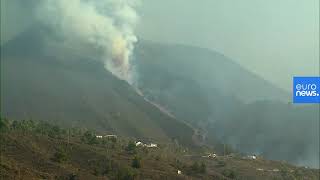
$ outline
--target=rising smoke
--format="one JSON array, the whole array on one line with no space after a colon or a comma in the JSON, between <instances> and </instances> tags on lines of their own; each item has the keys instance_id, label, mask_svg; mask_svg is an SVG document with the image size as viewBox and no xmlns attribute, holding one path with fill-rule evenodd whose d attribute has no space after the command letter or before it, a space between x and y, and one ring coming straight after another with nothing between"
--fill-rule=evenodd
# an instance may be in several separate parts
<instances>
[{"instance_id":1,"label":"rising smoke","mask_svg":"<svg viewBox=\"0 0 320 180\"><path fill-rule=\"evenodd\" d=\"M102 59L106 69L113 73L116 76L131 83L132 81L130 58L134 47L134 43L137 42L137 38L133 32L138 21L138 17L135 8L139 3L137 0L42 0L36 10L38 19L42 23L59 35L63 37L63 41L59 46L71 47L77 49L94 49L95 54L90 54L90 56L97 56Z\"/></svg>"}]
</instances>

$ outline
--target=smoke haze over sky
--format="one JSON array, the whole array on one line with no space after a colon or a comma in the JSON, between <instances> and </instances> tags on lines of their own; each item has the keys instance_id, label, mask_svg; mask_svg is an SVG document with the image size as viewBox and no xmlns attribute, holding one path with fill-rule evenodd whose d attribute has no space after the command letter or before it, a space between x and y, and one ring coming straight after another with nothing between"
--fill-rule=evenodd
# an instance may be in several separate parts
<instances>
[{"instance_id":1,"label":"smoke haze over sky","mask_svg":"<svg viewBox=\"0 0 320 180\"><path fill-rule=\"evenodd\" d=\"M268 80L285 89L291 91L292 76L297 75L319 75L319 0L309 0L305 1L297 0L243 0L239 1L227 0L204 0L200 1L170 0L149 0L144 2L139 14L141 15L141 24L138 32L140 37L156 41L187 44L203 47L215 50L222 53L236 61L243 66Z\"/></svg>"},{"instance_id":2,"label":"smoke haze over sky","mask_svg":"<svg viewBox=\"0 0 320 180\"><path fill-rule=\"evenodd\" d=\"M243 66L267 79L279 86L289 91L291 90L292 76L297 75L319 75L319 0L309 0L305 1L297 0L244 0L240 1L222 0L208 0L196 1L174 0L143 0L138 10L138 14L142 17L138 26L138 36L144 39L169 43L180 43L209 48L220 52L233 59ZM11 0L1 0L1 27L2 43L10 39L27 27L32 23L30 10L29 9L32 3L28 1L29 6L22 6Z\"/></svg>"}]
</instances>

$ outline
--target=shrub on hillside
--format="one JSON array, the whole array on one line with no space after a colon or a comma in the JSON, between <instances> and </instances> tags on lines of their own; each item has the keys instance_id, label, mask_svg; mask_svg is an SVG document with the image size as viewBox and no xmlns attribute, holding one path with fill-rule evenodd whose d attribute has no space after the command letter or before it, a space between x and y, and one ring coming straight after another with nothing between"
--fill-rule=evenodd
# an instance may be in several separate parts
<instances>
[{"instance_id":1,"label":"shrub on hillside","mask_svg":"<svg viewBox=\"0 0 320 180\"><path fill-rule=\"evenodd\" d=\"M235 171L234 171L230 169L226 169L222 171L222 174L226 177L233 179L237 178L236 177L236 175Z\"/></svg>"},{"instance_id":2,"label":"shrub on hillside","mask_svg":"<svg viewBox=\"0 0 320 180\"><path fill-rule=\"evenodd\" d=\"M53 158L51 159L56 162L61 163L68 161L69 158L67 153L66 151L62 149L58 149L54 154Z\"/></svg>"},{"instance_id":3,"label":"shrub on hillside","mask_svg":"<svg viewBox=\"0 0 320 180\"><path fill-rule=\"evenodd\" d=\"M226 166L226 163L224 161L220 160L218 160L216 167L222 167Z\"/></svg>"},{"instance_id":4,"label":"shrub on hillside","mask_svg":"<svg viewBox=\"0 0 320 180\"><path fill-rule=\"evenodd\" d=\"M206 165L203 161L200 165L199 169L199 173L205 173L206 171Z\"/></svg>"},{"instance_id":5,"label":"shrub on hillside","mask_svg":"<svg viewBox=\"0 0 320 180\"><path fill-rule=\"evenodd\" d=\"M188 174L202 174L206 173L206 165L203 161L200 165L198 162L194 162L189 168Z\"/></svg>"},{"instance_id":6,"label":"shrub on hillside","mask_svg":"<svg viewBox=\"0 0 320 180\"><path fill-rule=\"evenodd\" d=\"M128 168L123 167L121 168L117 171L117 175L116 179L121 180L134 180L136 176L136 174L133 170Z\"/></svg>"}]
</instances>

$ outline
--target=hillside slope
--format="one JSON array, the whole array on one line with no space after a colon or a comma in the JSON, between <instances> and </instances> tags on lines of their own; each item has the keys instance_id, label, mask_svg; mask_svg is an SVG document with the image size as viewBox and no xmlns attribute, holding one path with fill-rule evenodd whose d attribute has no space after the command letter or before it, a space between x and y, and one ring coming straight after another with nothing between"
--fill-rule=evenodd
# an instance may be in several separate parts
<instances>
[{"instance_id":1,"label":"hillside slope","mask_svg":"<svg viewBox=\"0 0 320 180\"><path fill-rule=\"evenodd\" d=\"M176 139L185 144L191 144L191 138L193 131L190 127L183 123L162 113L159 109L147 102L139 95L135 91L129 84L116 78L104 69L104 65L99 62L63 52L56 54L47 52L43 43L45 38L41 35L46 31L41 29L31 29L5 44L1 49L1 113L5 116L14 119L44 119L61 125L86 127L91 129L123 135L163 140Z\"/></svg>"},{"instance_id":2,"label":"hillside slope","mask_svg":"<svg viewBox=\"0 0 320 180\"><path fill-rule=\"evenodd\" d=\"M140 79L148 88L148 82L156 79L150 74L161 75L166 74L173 75L195 81L203 89L206 94L212 94L212 90L217 90L224 93L227 96L232 96L245 102L252 102L258 100L276 100L288 102L290 95L285 91L277 87L269 82L245 69L231 59L219 53L212 50L184 45L162 44L140 40L135 49L135 56L140 75ZM163 74L159 74L160 71Z\"/></svg>"},{"instance_id":3,"label":"hillside slope","mask_svg":"<svg viewBox=\"0 0 320 180\"><path fill-rule=\"evenodd\" d=\"M319 178L319 170L293 166L283 162L265 160L261 156L254 160L242 155L237 154L225 156L219 154L214 158L210 158L206 156L208 152L212 152L212 150L190 151L187 148L168 143L160 143L157 148L151 148L130 146L133 139L129 138L118 138L113 140L93 138L88 136L88 132L83 132L78 129L64 129L41 122L22 121L18 122L11 122L11 125L4 127L0 126L0 139L2 143L1 149L0 174L0 178L9 179L85 179L118 179L122 180L139 179L214 179L218 180L239 179L245 179L250 180L259 179L263 180L274 179L298 179L315 180ZM177 174L179 169L182 174Z\"/></svg>"}]
</instances>

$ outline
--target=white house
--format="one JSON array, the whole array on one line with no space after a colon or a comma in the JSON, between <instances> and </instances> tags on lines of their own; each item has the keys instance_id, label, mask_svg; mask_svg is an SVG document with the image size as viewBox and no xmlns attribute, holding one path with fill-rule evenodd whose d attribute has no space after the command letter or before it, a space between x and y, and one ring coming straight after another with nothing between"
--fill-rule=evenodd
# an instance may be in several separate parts
<instances>
[{"instance_id":1,"label":"white house","mask_svg":"<svg viewBox=\"0 0 320 180\"><path fill-rule=\"evenodd\" d=\"M113 134L109 135L106 135L103 137L108 138L117 138L117 135L111 135Z\"/></svg>"},{"instance_id":2,"label":"white house","mask_svg":"<svg viewBox=\"0 0 320 180\"><path fill-rule=\"evenodd\" d=\"M139 141L134 144L137 146L143 146L145 145L141 142Z\"/></svg>"},{"instance_id":3,"label":"white house","mask_svg":"<svg viewBox=\"0 0 320 180\"><path fill-rule=\"evenodd\" d=\"M152 148L158 147L157 144L151 143L149 145L145 145L147 146L145 147Z\"/></svg>"},{"instance_id":4,"label":"white house","mask_svg":"<svg viewBox=\"0 0 320 180\"><path fill-rule=\"evenodd\" d=\"M208 157L211 158L216 158L217 156L215 153L213 154L209 154Z\"/></svg>"},{"instance_id":5,"label":"white house","mask_svg":"<svg viewBox=\"0 0 320 180\"><path fill-rule=\"evenodd\" d=\"M201 157L210 158L216 158L217 156L215 153L211 154L212 153L209 154Z\"/></svg>"},{"instance_id":6,"label":"white house","mask_svg":"<svg viewBox=\"0 0 320 180\"><path fill-rule=\"evenodd\" d=\"M256 160L257 159L256 155L252 155L248 156L249 159Z\"/></svg>"},{"instance_id":7,"label":"white house","mask_svg":"<svg viewBox=\"0 0 320 180\"><path fill-rule=\"evenodd\" d=\"M135 144L136 146L140 146L150 148L154 148L158 147L158 145L154 143L146 144L144 144L144 143L140 141L136 141Z\"/></svg>"}]
</instances>

